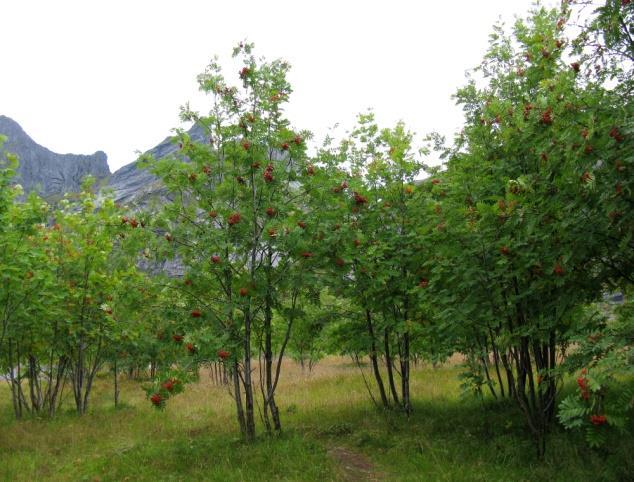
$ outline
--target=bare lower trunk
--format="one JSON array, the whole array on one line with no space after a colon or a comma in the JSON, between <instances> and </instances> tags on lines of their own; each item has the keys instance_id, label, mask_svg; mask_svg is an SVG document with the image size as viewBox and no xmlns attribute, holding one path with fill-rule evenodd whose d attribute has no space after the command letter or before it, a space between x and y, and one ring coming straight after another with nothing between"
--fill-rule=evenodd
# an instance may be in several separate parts
<instances>
[{"instance_id":1,"label":"bare lower trunk","mask_svg":"<svg viewBox=\"0 0 634 482\"><path fill-rule=\"evenodd\" d=\"M233 365L232 376L234 384L234 400L236 404L236 413L240 429L242 436L246 438L246 422L245 415L243 407L242 398L241 384L239 372L239 366L236 360Z\"/></svg>"},{"instance_id":2,"label":"bare lower trunk","mask_svg":"<svg viewBox=\"0 0 634 482\"><path fill-rule=\"evenodd\" d=\"M267 278L267 293L265 299L264 326L265 345L264 350L265 374L265 392L264 403L265 415L270 409L274 431L277 433L281 432L281 423L279 411L275 398L275 391L273 375L273 356L272 333L272 304L273 302L270 291L272 289L270 276L270 272L272 261L272 255L270 249L268 255ZM269 432L271 427L266 427Z\"/></svg>"},{"instance_id":3,"label":"bare lower trunk","mask_svg":"<svg viewBox=\"0 0 634 482\"><path fill-rule=\"evenodd\" d=\"M403 336L402 345L401 358L400 356L401 374L402 398L402 407L408 417L411 413L410 392L409 388L410 370L410 345L409 332L406 331Z\"/></svg>"},{"instance_id":4,"label":"bare lower trunk","mask_svg":"<svg viewBox=\"0 0 634 482\"><path fill-rule=\"evenodd\" d=\"M243 364L244 368L243 379L243 385L245 396L245 440L249 442L255 440L255 423L254 400L252 380L251 365L251 314L248 310L245 315L244 353Z\"/></svg>"},{"instance_id":5,"label":"bare lower trunk","mask_svg":"<svg viewBox=\"0 0 634 482\"><path fill-rule=\"evenodd\" d=\"M388 379L390 390L393 400L396 405L400 405L400 403L396 387L393 370L393 360L390 351L390 347L389 332L387 328L385 328L384 333L384 349L386 366L388 375Z\"/></svg>"},{"instance_id":6,"label":"bare lower trunk","mask_svg":"<svg viewBox=\"0 0 634 482\"><path fill-rule=\"evenodd\" d=\"M377 383L382 404L384 408L390 408L389 400L388 400L383 381L379 368L375 334L373 325L371 312L366 309L366 321L368 332L370 339L370 350L369 355L371 362L376 383Z\"/></svg>"}]
</instances>

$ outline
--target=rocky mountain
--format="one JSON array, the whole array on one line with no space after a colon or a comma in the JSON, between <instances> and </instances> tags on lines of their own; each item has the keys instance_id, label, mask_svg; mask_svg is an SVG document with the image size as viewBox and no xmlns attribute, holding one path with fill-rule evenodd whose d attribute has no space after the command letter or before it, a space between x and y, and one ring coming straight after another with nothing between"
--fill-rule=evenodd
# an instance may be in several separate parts
<instances>
[{"instance_id":1,"label":"rocky mountain","mask_svg":"<svg viewBox=\"0 0 634 482\"><path fill-rule=\"evenodd\" d=\"M159 199L165 196L166 194L159 180L152 174L144 169L140 169L136 161L117 170L110 178L108 182L107 187L113 190L114 197L117 203L140 207L145 207L153 199ZM170 137L166 137L160 144L146 152L157 159L163 158L177 151L178 146L172 143ZM202 128L198 126L193 126L187 133L193 140L200 141L204 140L204 132Z\"/></svg>"},{"instance_id":2,"label":"rocky mountain","mask_svg":"<svg viewBox=\"0 0 634 482\"><path fill-rule=\"evenodd\" d=\"M26 192L35 191L46 197L79 191L82 178L88 175L94 175L100 182L102 188L112 190L116 202L135 208L147 207L152 200L161 200L166 195L159 180L147 170L139 168L136 161L126 165L111 174L107 162L107 157L104 152L98 151L92 155L58 154L36 143L21 127L18 123L6 116L0 114L0 134L9 138L3 149L17 155L20 161L16 181L22 185ZM168 137L147 152L157 158L162 158L175 152L178 148ZM205 132L198 126L193 126L188 133L194 140L203 141Z\"/></svg>"},{"instance_id":3,"label":"rocky mountain","mask_svg":"<svg viewBox=\"0 0 634 482\"><path fill-rule=\"evenodd\" d=\"M79 190L82 178L90 174L100 180L108 178L110 174L106 153L98 151L91 155L63 154L55 153L35 142L21 127L18 123L6 116L0 114L0 134L6 136L8 140L4 147L8 152L12 152L18 155L20 162L17 174L16 181L22 185L27 192L36 191L46 197L62 194L66 192L75 192Z\"/></svg>"}]
</instances>

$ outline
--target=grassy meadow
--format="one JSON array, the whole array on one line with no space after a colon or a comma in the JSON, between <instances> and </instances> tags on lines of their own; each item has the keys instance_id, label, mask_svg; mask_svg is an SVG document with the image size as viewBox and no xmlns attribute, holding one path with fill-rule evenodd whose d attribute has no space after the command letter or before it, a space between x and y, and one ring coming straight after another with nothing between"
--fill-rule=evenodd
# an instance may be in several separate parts
<instances>
[{"instance_id":1,"label":"grassy meadow","mask_svg":"<svg viewBox=\"0 0 634 482\"><path fill-rule=\"evenodd\" d=\"M258 441L250 446L240 443L232 400L226 388L215 386L204 371L198 383L188 386L184 393L171 399L164 411L154 410L137 381L122 380L121 407L113 408L111 379L104 374L94 391L90 413L79 419L69 407L53 420L34 419L14 420L7 386L0 390L0 480L23 481L41 480L94 481L266 481L393 480L416 481L574 481L631 480L634 476L634 439L616 435L602 452L586 448L581 434L569 433L557 426L550 437L545 460L537 461L531 440L526 436L523 420L512 403L461 398L457 367L451 364L435 368L426 365L413 370L412 386L414 413L409 420L397 413L387 413L374 409L358 369L345 358L330 357L317 365L311 374L303 373L297 364L287 361L277 393L285 428L281 437L269 438L261 434Z\"/></svg>"}]
</instances>

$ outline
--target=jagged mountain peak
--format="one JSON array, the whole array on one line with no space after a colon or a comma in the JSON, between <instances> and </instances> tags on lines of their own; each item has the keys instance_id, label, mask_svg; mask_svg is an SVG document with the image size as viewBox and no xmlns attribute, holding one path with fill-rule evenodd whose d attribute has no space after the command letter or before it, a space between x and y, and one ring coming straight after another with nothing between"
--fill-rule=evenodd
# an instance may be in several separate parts
<instances>
[{"instance_id":1,"label":"jagged mountain peak","mask_svg":"<svg viewBox=\"0 0 634 482\"><path fill-rule=\"evenodd\" d=\"M29 136L16 121L4 115L0 115L0 134L6 136L8 140L3 147L6 151L14 153L18 156L20 163L15 181L20 183L27 192L36 191L44 196L60 195L67 192L78 192L82 180L86 175L92 175L99 180L107 178L110 174L106 154L101 150L89 155L65 154L56 153L40 145Z\"/></svg>"}]
</instances>

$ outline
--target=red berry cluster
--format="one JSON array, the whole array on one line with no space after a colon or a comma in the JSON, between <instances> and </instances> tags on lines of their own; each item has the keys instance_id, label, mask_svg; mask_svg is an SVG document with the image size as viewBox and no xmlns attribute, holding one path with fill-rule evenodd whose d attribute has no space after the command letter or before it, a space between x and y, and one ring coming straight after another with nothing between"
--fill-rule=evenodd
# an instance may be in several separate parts
<instances>
[{"instance_id":1,"label":"red berry cluster","mask_svg":"<svg viewBox=\"0 0 634 482\"><path fill-rule=\"evenodd\" d=\"M621 195L622 193L623 192L621 183L617 183L615 186L615 191L616 195Z\"/></svg>"},{"instance_id":2,"label":"red berry cluster","mask_svg":"<svg viewBox=\"0 0 634 482\"><path fill-rule=\"evenodd\" d=\"M587 370L584 368L582 371L582 376L577 379L577 381L580 391L581 398L584 400L589 400L590 396L590 394L588 386L588 381L586 377L584 376L587 374Z\"/></svg>"},{"instance_id":3,"label":"red berry cluster","mask_svg":"<svg viewBox=\"0 0 634 482\"><path fill-rule=\"evenodd\" d=\"M564 269L560 264L558 261L553 268L553 273L557 276L562 276L565 274L565 270Z\"/></svg>"},{"instance_id":4,"label":"red berry cluster","mask_svg":"<svg viewBox=\"0 0 634 482\"><path fill-rule=\"evenodd\" d=\"M541 118L541 120L542 124L547 125L551 125L552 123L552 109L553 108L549 107L542 113Z\"/></svg>"},{"instance_id":5,"label":"red berry cluster","mask_svg":"<svg viewBox=\"0 0 634 482\"><path fill-rule=\"evenodd\" d=\"M355 202L358 205L362 205L367 203L368 201L366 197L359 194L360 193L354 192L353 195Z\"/></svg>"},{"instance_id":6,"label":"red berry cluster","mask_svg":"<svg viewBox=\"0 0 634 482\"><path fill-rule=\"evenodd\" d=\"M591 423L596 426L604 425L607 421L607 419L605 415L591 415L590 418Z\"/></svg>"},{"instance_id":7,"label":"red berry cluster","mask_svg":"<svg viewBox=\"0 0 634 482\"><path fill-rule=\"evenodd\" d=\"M525 104L523 112L524 118L525 119L527 119L531 112L533 108L533 105L530 103L526 103L528 104Z\"/></svg>"},{"instance_id":8,"label":"red berry cluster","mask_svg":"<svg viewBox=\"0 0 634 482\"><path fill-rule=\"evenodd\" d=\"M616 143L620 142L624 140L624 138L620 133L617 127L614 127L610 130L609 135L610 137L614 139Z\"/></svg>"},{"instance_id":9,"label":"red berry cluster","mask_svg":"<svg viewBox=\"0 0 634 482\"><path fill-rule=\"evenodd\" d=\"M198 318L202 316L202 314L200 310L199 310L196 309L191 311L191 317L194 318Z\"/></svg>"},{"instance_id":10,"label":"red berry cluster","mask_svg":"<svg viewBox=\"0 0 634 482\"><path fill-rule=\"evenodd\" d=\"M125 216L124 215L121 219L122 224L128 224L133 228L137 228L140 224L143 228L146 224L142 221L140 222L135 218L129 218Z\"/></svg>"},{"instance_id":11,"label":"red berry cluster","mask_svg":"<svg viewBox=\"0 0 634 482\"><path fill-rule=\"evenodd\" d=\"M222 349L217 352L218 358L219 358L223 361L230 357L230 353L227 351Z\"/></svg>"},{"instance_id":12,"label":"red berry cluster","mask_svg":"<svg viewBox=\"0 0 634 482\"><path fill-rule=\"evenodd\" d=\"M167 380L161 385L162 388L171 393L179 382L177 379L171 378Z\"/></svg>"},{"instance_id":13,"label":"red berry cluster","mask_svg":"<svg viewBox=\"0 0 634 482\"><path fill-rule=\"evenodd\" d=\"M238 212L234 213L233 213L229 216L227 221L230 226L232 226L240 222L241 218L241 217L240 213L236 213Z\"/></svg>"},{"instance_id":14,"label":"red berry cluster","mask_svg":"<svg viewBox=\"0 0 634 482\"><path fill-rule=\"evenodd\" d=\"M581 182L585 184L586 184L590 182L592 178L590 173L587 171L585 171L580 178Z\"/></svg>"},{"instance_id":15,"label":"red berry cluster","mask_svg":"<svg viewBox=\"0 0 634 482\"><path fill-rule=\"evenodd\" d=\"M272 174L273 170L273 166L272 164L268 164L264 171L263 177L264 177L265 182L269 183L273 181L273 179L274 179Z\"/></svg>"}]
</instances>

